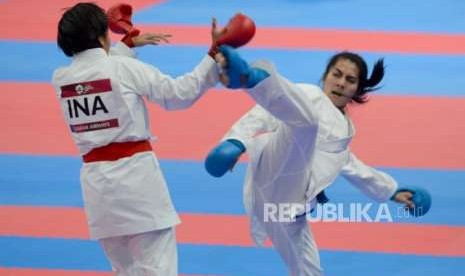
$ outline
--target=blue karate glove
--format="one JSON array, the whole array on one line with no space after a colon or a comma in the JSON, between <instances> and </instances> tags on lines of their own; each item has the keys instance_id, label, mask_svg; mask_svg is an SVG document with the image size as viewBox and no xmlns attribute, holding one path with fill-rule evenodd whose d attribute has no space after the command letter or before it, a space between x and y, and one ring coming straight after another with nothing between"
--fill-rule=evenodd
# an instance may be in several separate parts
<instances>
[{"instance_id":1,"label":"blue karate glove","mask_svg":"<svg viewBox=\"0 0 465 276\"><path fill-rule=\"evenodd\" d=\"M269 73L264 70L257 68L250 67L245 60L243 60L235 49L227 45L222 45L220 48L220 52L223 54L227 61L227 73L229 80L228 88L234 88L232 89L243 88L252 88L260 82L269 76Z\"/></svg>"},{"instance_id":2,"label":"blue karate glove","mask_svg":"<svg viewBox=\"0 0 465 276\"><path fill-rule=\"evenodd\" d=\"M412 197L411 199L415 206L414 208L409 208L409 213L416 217L425 215L430 209L431 207L432 202L432 198L430 194L426 189L418 187L412 187L406 187L398 188L394 194L391 198L393 201L397 193L401 192L405 192L407 191L412 193Z\"/></svg>"},{"instance_id":3,"label":"blue karate glove","mask_svg":"<svg viewBox=\"0 0 465 276\"><path fill-rule=\"evenodd\" d=\"M234 139L229 139L224 141L211 150L207 157L205 161L205 168L209 174L215 177L220 177L224 175L228 171L232 169L237 162L240 156L244 153L246 149L244 145L238 140Z\"/></svg>"}]
</instances>

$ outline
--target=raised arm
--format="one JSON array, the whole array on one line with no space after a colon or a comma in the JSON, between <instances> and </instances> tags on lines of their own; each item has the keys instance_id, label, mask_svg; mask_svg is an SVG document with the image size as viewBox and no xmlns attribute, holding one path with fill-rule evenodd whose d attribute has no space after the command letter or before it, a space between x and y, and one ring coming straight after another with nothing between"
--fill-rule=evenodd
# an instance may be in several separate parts
<instances>
[{"instance_id":1,"label":"raised arm","mask_svg":"<svg viewBox=\"0 0 465 276\"><path fill-rule=\"evenodd\" d=\"M138 85L137 90L141 95L146 96L149 101L157 103L163 108L167 110L176 110L188 108L198 100L207 90L215 85L218 81L218 69L213 59L209 56L205 56L199 64L190 72L182 76L175 78L162 73L160 70L150 65L142 63L133 60L134 63L138 63L136 71L130 72Z\"/></svg>"},{"instance_id":2,"label":"raised arm","mask_svg":"<svg viewBox=\"0 0 465 276\"><path fill-rule=\"evenodd\" d=\"M246 88L248 94L261 106L278 119L289 125L300 127L305 127L311 125L317 125L318 119L318 105L321 101L321 97L310 97L303 87L293 83L282 76L277 72L271 64L264 62L256 63L251 66L244 60L240 56L235 50L227 46L223 46L220 48L222 55L216 57L218 62L222 65L226 73L223 76L221 82L230 88Z\"/></svg>"}]
</instances>

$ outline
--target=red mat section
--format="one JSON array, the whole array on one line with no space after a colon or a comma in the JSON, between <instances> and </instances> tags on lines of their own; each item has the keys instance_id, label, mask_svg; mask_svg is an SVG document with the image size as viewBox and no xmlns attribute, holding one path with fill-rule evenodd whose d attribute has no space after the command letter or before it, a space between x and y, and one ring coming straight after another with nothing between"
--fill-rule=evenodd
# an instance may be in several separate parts
<instances>
[{"instance_id":1,"label":"red mat section","mask_svg":"<svg viewBox=\"0 0 465 276\"><path fill-rule=\"evenodd\" d=\"M62 270L40 269L13 268L4 268L0 267L0 275L3 276L114 276L115 274L111 272L84 271ZM207 276L207 275L180 274L179 276ZM208 275L213 276L215 275Z\"/></svg>"},{"instance_id":2,"label":"red mat section","mask_svg":"<svg viewBox=\"0 0 465 276\"><path fill-rule=\"evenodd\" d=\"M56 35L58 22L65 8L70 7L79 2L86 2L77 0L53 0L41 1L19 0L8 0L0 2L0 10L4 11L0 19L0 39L6 39L25 40L29 41L34 40L56 40ZM98 0L96 1L88 1L97 3L101 7L106 9L112 5L123 2L130 2L133 8L137 10L163 2L165 0L133 0L129 1L109 0Z\"/></svg>"},{"instance_id":3,"label":"red mat section","mask_svg":"<svg viewBox=\"0 0 465 276\"><path fill-rule=\"evenodd\" d=\"M465 169L465 148L461 145L465 138L465 128L461 127L461 118L465 118L465 98L374 96L370 102L364 105L351 107L350 112L357 128L357 132L352 147L353 151L368 164L375 166L414 168ZM3 130L8 130L8 135L0 136L0 153L54 155L77 155L77 151L68 132L52 87L42 83L0 83L2 98L0 105L0 122ZM244 92L230 92L226 93L212 90L190 109L185 111L166 112L151 103L150 110L153 133L159 137L154 147L158 157L165 159L202 160L210 149L223 135L236 120L254 104Z\"/></svg>"},{"instance_id":4,"label":"red mat section","mask_svg":"<svg viewBox=\"0 0 465 276\"><path fill-rule=\"evenodd\" d=\"M435 225L425 225L390 223L318 222L311 225L320 249L333 250L392 253L443 256L450 256L465 257L465 227L459 227ZM88 239L88 233L84 213L81 208L26 207L8 206L0 206L0 220L9 222L0 229L0 235L9 236L44 237L55 238ZM247 216L229 215L182 214L181 218L183 223L177 227L177 238L180 243L184 243L208 245L239 246L249 247L254 246L249 234L249 224Z\"/></svg>"},{"instance_id":5,"label":"red mat section","mask_svg":"<svg viewBox=\"0 0 465 276\"><path fill-rule=\"evenodd\" d=\"M376 31L361 31L349 30L329 29L266 27L257 28L256 35L247 47L274 48L325 50L348 50L357 51L380 52L408 53L413 54L465 54L465 35L437 34L398 32ZM148 31L169 33L173 35L171 42L173 44L192 45L210 45L210 30L208 26L172 25L139 25L141 30Z\"/></svg>"},{"instance_id":6,"label":"red mat section","mask_svg":"<svg viewBox=\"0 0 465 276\"><path fill-rule=\"evenodd\" d=\"M111 272L106 272L84 271L60 270L40 269L36 269L14 268L0 268L0 275L5 276L112 276L115 274ZM183 275L186 276L188 275ZM195 275L190 275L193 276Z\"/></svg>"},{"instance_id":7,"label":"red mat section","mask_svg":"<svg viewBox=\"0 0 465 276\"><path fill-rule=\"evenodd\" d=\"M424 54L465 54L465 35L416 33L376 31L360 31L329 29L291 28L282 28L260 27L254 39L249 46L254 47L302 49L367 51ZM57 24L63 8L71 6L78 1L74 0L50 0L45 4L41 1L16 0L0 2L0 10L5 11L0 19L0 39L23 40L55 41ZM170 25L137 25L140 29L146 32L150 31L168 33L173 34L172 44L191 45L210 45L210 35L209 18L206 18L206 26ZM137 10L164 2L160 0L132 0L131 5ZM113 0L99 0L98 4L106 8L113 4L121 2Z\"/></svg>"}]
</instances>

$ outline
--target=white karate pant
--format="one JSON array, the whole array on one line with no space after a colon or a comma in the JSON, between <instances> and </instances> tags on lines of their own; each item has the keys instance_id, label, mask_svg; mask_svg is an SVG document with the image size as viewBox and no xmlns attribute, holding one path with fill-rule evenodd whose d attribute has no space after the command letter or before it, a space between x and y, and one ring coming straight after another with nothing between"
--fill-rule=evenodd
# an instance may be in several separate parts
<instances>
[{"instance_id":1,"label":"white karate pant","mask_svg":"<svg viewBox=\"0 0 465 276\"><path fill-rule=\"evenodd\" d=\"M177 252L174 226L166 229L158 230L137 234L104 238L99 240L100 243L103 248L106 255L110 261L116 276L177 276Z\"/></svg>"},{"instance_id":2,"label":"white karate pant","mask_svg":"<svg viewBox=\"0 0 465 276\"><path fill-rule=\"evenodd\" d=\"M262 149L258 163L253 173L254 177L253 186L253 205L254 213L265 229L275 248L288 267L289 274L293 276L317 276L322 275L318 249L305 217L302 216L293 222L275 222L271 221L265 222L264 215L264 204L296 203L305 205L306 201L305 193L308 187L310 173L308 169L314 152L316 135L316 130L315 126L301 127L290 126L282 123L276 132L271 135L270 139Z\"/></svg>"}]
</instances>

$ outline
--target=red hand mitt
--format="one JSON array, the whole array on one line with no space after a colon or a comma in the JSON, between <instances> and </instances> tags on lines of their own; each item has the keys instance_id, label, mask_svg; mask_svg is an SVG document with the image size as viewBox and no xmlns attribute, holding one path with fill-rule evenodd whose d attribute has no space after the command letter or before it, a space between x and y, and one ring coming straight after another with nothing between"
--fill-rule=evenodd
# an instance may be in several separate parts
<instances>
[{"instance_id":1,"label":"red hand mitt","mask_svg":"<svg viewBox=\"0 0 465 276\"><path fill-rule=\"evenodd\" d=\"M239 13L232 17L228 23L225 27L226 30L224 34L218 38L217 42L217 46L220 46L224 44L231 46L235 48L240 47L248 43L253 37L256 29L254 21L250 18L243 14Z\"/></svg>"},{"instance_id":2,"label":"red hand mitt","mask_svg":"<svg viewBox=\"0 0 465 276\"><path fill-rule=\"evenodd\" d=\"M131 18L132 14L132 7L128 4L121 3L113 6L108 9L107 14L109 27L112 32L119 34L124 34L133 33L135 29L134 29Z\"/></svg>"}]
</instances>

